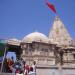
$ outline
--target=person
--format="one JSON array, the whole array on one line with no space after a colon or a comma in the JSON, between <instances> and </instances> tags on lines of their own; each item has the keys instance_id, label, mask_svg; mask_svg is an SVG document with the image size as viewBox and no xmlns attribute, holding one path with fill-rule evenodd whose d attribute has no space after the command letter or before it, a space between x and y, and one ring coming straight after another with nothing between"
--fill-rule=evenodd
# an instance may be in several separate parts
<instances>
[{"instance_id":1,"label":"person","mask_svg":"<svg viewBox=\"0 0 75 75\"><path fill-rule=\"evenodd\" d=\"M24 75L28 75L29 71L29 64L28 66L24 60Z\"/></svg>"},{"instance_id":2,"label":"person","mask_svg":"<svg viewBox=\"0 0 75 75\"><path fill-rule=\"evenodd\" d=\"M24 61L21 57L19 61L19 62L21 65L21 71L24 71Z\"/></svg>"},{"instance_id":3,"label":"person","mask_svg":"<svg viewBox=\"0 0 75 75\"><path fill-rule=\"evenodd\" d=\"M35 75L35 72L33 71L33 67L30 67L30 70L28 75Z\"/></svg>"},{"instance_id":4,"label":"person","mask_svg":"<svg viewBox=\"0 0 75 75\"><path fill-rule=\"evenodd\" d=\"M21 69L21 65L18 59L17 60L14 64L14 68L17 70L15 71L16 73L19 72L20 74Z\"/></svg>"},{"instance_id":5,"label":"person","mask_svg":"<svg viewBox=\"0 0 75 75\"><path fill-rule=\"evenodd\" d=\"M36 63L37 62L33 61L33 66L32 64L33 71L35 74L36 75Z\"/></svg>"},{"instance_id":6,"label":"person","mask_svg":"<svg viewBox=\"0 0 75 75\"><path fill-rule=\"evenodd\" d=\"M13 64L10 58L7 59L7 60L8 72L11 73L12 73L12 66Z\"/></svg>"},{"instance_id":7,"label":"person","mask_svg":"<svg viewBox=\"0 0 75 75\"><path fill-rule=\"evenodd\" d=\"M10 68L13 74L14 72L15 74L15 68L13 67L14 63L14 59L12 55L11 59L10 64L11 62Z\"/></svg>"},{"instance_id":8,"label":"person","mask_svg":"<svg viewBox=\"0 0 75 75\"><path fill-rule=\"evenodd\" d=\"M23 74L22 70L21 72L18 70L17 70L15 75L23 75Z\"/></svg>"},{"instance_id":9,"label":"person","mask_svg":"<svg viewBox=\"0 0 75 75\"><path fill-rule=\"evenodd\" d=\"M12 55L11 60L11 65L15 64L14 63L14 57Z\"/></svg>"}]
</instances>

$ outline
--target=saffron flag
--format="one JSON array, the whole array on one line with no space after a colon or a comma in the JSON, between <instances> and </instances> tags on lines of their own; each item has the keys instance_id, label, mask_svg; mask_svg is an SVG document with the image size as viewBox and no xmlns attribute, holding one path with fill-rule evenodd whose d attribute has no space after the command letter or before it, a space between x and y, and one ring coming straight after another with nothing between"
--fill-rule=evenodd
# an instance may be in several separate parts
<instances>
[{"instance_id":1,"label":"saffron flag","mask_svg":"<svg viewBox=\"0 0 75 75\"><path fill-rule=\"evenodd\" d=\"M55 9L54 5L46 0L46 3L49 8L55 13L56 13L56 9Z\"/></svg>"}]
</instances>

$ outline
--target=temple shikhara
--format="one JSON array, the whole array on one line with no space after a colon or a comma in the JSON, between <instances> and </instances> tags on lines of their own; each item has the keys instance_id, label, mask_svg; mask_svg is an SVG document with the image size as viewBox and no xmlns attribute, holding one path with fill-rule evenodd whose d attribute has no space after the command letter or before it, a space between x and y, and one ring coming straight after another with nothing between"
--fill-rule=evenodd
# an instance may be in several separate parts
<instances>
[{"instance_id":1,"label":"temple shikhara","mask_svg":"<svg viewBox=\"0 0 75 75\"><path fill-rule=\"evenodd\" d=\"M14 38L12 38L5 41L7 41L6 45L7 49L6 47L6 54L9 51L14 51L16 54L16 58L20 58L20 57L24 59L26 62L26 63L31 65L33 62L34 60L36 63L37 71L37 75L57 75L59 74L59 70L61 70L62 68L63 74L61 75L75 75L74 70L75 72L75 42L70 35L65 27L65 26L61 20L58 16L56 16L53 23L52 28L51 28L49 33L47 37L45 34L44 34L40 32L38 32L36 31L25 36L22 40L18 40Z\"/></svg>"}]
</instances>

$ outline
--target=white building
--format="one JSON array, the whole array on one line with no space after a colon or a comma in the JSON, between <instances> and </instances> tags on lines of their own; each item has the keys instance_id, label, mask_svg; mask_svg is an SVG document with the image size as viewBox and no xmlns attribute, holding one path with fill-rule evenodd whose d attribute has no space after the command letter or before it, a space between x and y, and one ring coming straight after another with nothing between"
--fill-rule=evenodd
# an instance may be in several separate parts
<instances>
[{"instance_id":1,"label":"white building","mask_svg":"<svg viewBox=\"0 0 75 75\"><path fill-rule=\"evenodd\" d=\"M27 35L20 41L14 39L11 43L11 40L8 40L8 44L12 44L21 46L21 53L20 57L21 57L28 63L26 64L30 64L30 65L34 62L32 61L36 61L37 71L38 75L43 75L47 74L45 75L53 74L58 75L59 71L57 70L62 68L63 74L64 75L68 75L72 74L75 75L74 70L75 72L75 43L73 39L71 38L64 25L60 19L59 17L55 17L55 19L53 23L52 29L50 31L49 36L47 36L39 32L34 32ZM73 71L72 73L69 71ZM55 71L55 72L52 71L56 70Z\"/></svg>"}]
</instances>

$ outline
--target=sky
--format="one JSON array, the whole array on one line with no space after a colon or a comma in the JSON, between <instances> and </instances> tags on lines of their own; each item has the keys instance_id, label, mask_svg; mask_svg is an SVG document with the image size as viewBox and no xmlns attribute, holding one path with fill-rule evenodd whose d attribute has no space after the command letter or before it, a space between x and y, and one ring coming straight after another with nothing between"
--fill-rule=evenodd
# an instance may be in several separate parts
<instances>
[{"instance_id":1,"label":"sky","mask_svg":"<svg viewBox=\"0 0 75 75\"><path fill-rule=\"evenodd\" d=\"M10 58L13 57L14 61L16 61L16 56L15 52L8 52L6 56L6 58Z\"/></svg>"},{"instance_id":2,"label":"sky","mask_svg":"<svg viewBox=\"0 0 75 75\"><path fill-rule=\"evenodd\" d=\"M45 3L45 0L0 0L0 38L8 39L11 38L16 38L21 40L22 39L28 34L33 32L36 31L40 32L46 35L48 35L50 30L52 26L52 24L56 15L56 14L55 14L49 9ZM68 31L73 39L75 39L75 0L47 0L50 2L53 4L54 4L55 7L57 12L57 15L59 15L60 18L63 22Z\"/></svg>"}]
</instances>

